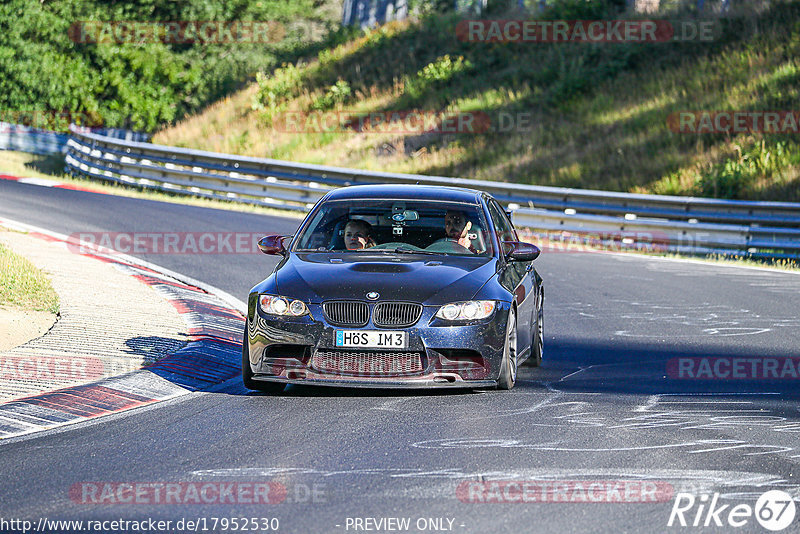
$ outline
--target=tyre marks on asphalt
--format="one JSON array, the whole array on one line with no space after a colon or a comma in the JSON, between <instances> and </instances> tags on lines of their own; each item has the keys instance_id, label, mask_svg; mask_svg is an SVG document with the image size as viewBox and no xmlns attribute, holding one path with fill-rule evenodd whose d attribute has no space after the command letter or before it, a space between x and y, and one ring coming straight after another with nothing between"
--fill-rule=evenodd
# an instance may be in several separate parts
<instances>
[{"instance_id":1,"label":"tyre marks on asphalt","mask_svg":"<svg viewBox=\"0 0 800 534\"><path fill-rule=\"evenodd\" d=\"M189 473L192 479L211 481L217 478L228 480L291 480L296 483L322 482L328 488L336 488L336 492L327 492L328 502L351 502L356 495L362 500L365 496L360 480L371 489L370 496L375 499L381 496L405 499L435 499L458 500L458 486L467 480L488 483L494 481L534 481L542 484L569 481L653 481L669 484L675 493L707 494L719 492L721 499L740 499L744 496L752 496L753 501L766 489L782 489L800 501L800 485L783 477L768 473L730 470L635 468L564 468L550 467L492 468L473 470L460 467L441 467L432 469L379 467L349 469L291 466L270 467L236 467L200 470Z\"/></svg>"},{"instance_id":2,"label":"tyre marks on asphalt","mask_svg":"<svg viewBox=\"0 0 800 534\"><path fill-rule=\"evenodd\" d=\"M742 440L724 439L690 440L686 441L658 443L651 445L595 446L569 446L564 443L542 442L533 442L509 438L463 439L446 439L427 440L413 443L413 447L428 449L443 449L447 450L460 449L515 449L542 452L565 453L611 453L634 452L657 450L672 450L684 454L697 454L736 449L746 456L784 453L794 451L793 447L770 445L752 444Z\"/></svg>"},{"instance_id":3,"label":"tyre marks on asphalt","mask_svg":"<svg viewBox=\"0 0 800 534\"><path fill-rule=\"evenodd\" d=\"M505 415L518 417L522 413L538 412L535 421L526 421L525 426L548 427L567 432L580 432L580 441L535 441L494 435L466 438L446 438L413 442L410 446L425 449L483 449L506 450L512 449L554 453L625 453L643 450L672 450L680 454L697 455L733 450L742 456L778 455L787 458L800 457L788 454L797 451L795 434L800 433L800 422L796 418L796 413L777 413L764 399L779 399L779 395L760 394L758 399L748 399L729 392L719 396L703 395L658 394L649 396L645 401L628 409L627 413L614 404L604 405L595 395L590 403L584 395L564 393L527 406L494 414L497 420ZM634 431L642 433L640 443L632 444L628 441L617 444L613 440L621 431ZM546 410L539 409L546 404Z\"/></svg>"},{"instance_id":4,"label":"tyre marks on asphalt","mask_svg":"<svg viewBox=\"0 0 800 534\"><path fill-rule=\"evenodd\" d=\"M655 301L649 302L632 300L608 299L615 307L624 311L615 316L629 328L612 331L614 336L637 338L653 338L676 337L693 339L707 337L754 335L762 334L779 329L800 329L800 321L797 317L760 313L748 309L708 302L682 305L668 305ZM569 316L608 321L609 317L591 304L582 302L572 302L548 308L548 313L558 316ZM666 332L652 328L656 326L670 328L675 331Z\"/></svg>"},{"instance_id":5,"label":"tyre marks on asphalt","mask_svg":"<svg viewBox=\"0 0 800 534\"><path fill-rule=\"evenodd\" d=\"M619 336L646 338L664 337L663 333L653 333L652 325L673 325L679 329L679 333L669 333L670 337L694 338L712 336L734 336L763 334L778 328L800 328L800 318L763 315L750 310L705 302L694 305L665 305L653 302L631 302L617 301L631 310L619 315L628 324L637 326L635 330L618 330L613 334Z\"/></svg>"}]
</instances>

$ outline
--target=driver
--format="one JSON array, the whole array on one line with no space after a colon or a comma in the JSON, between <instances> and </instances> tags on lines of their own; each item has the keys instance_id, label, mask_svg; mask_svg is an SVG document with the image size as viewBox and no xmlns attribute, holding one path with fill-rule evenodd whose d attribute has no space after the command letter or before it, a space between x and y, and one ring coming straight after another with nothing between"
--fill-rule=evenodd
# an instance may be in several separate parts
<instances>
[{"instance_id":1,"label":"driver","mask_svg":"<svg viewBox=\"0 0 800 534\"><path fill-rule=\"evenodd\" d=\"M479 253L473 246L469 235L469 231L472 227L472 223L468 220L466 215L463 211L455 210L447 210L444 221L446 237L451 240L457 242L457 244L469 250L473 253Z\"/></svg>"},{"instance_id":2,"label":"driver","mask_svg":"<svg viewBox=\"0 0 800 534\"><path fill-rule=\"evenodd\" d=\"M350 219L347 223L344 229L344 242L347 250L359 250L372 247L376 244L371 236L372 230L372 226L367 222L360 219Z\"/></svg>"}]
</instances>

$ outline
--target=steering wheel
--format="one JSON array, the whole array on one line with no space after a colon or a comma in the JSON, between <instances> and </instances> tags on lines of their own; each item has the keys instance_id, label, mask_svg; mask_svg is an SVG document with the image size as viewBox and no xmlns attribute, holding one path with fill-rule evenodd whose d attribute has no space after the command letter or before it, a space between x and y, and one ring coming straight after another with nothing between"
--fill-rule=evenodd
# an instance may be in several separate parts
<instances>
[{"instance_id":1,"label":"steering wheel","mask_svg":"<svg viewBox=\"0 0 800 534\"><path fill-rule=\"evenodd\" d=\"M448 238L441 238L424 249L428 251L448 253L458 253L462 254L466 252L472 254L472 251L461 245L455 240Z\"/></svg>"}]
</instances>

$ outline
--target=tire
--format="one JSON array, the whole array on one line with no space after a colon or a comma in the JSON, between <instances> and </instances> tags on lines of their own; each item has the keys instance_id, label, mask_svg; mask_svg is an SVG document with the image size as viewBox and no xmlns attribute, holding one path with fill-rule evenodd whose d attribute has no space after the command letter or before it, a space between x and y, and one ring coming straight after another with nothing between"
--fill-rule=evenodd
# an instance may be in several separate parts
<instances>
[{"instance_id":1,"label":"tire","mask_svg":"<svg viewBox=\"0 0 800 534\"><path fill-rule=\"evenodd\" d=\"M242 381L244 386L248 389L267 393L276 394L282 392L285 388L285 384L268 382L262 382L254 380L252 370L250 366L247 332L246 326L242 344Z\"/></svg>"},{"instance_id":2,"label":"tire","mask_svg":"<svg viewBox=\"0 0 800 534\"><path fill-rule=\"evenodd\" d=\"M503 390L511 390L514 386L516 381L518 364L517 357L517 331L516 312L513 306L509 313L507 328L502 361L496 389Z\"/></svg>"},{"instance_id":3,"label":"tire","mask_svg":"<svg viewBox=\"0 0 800 534\"><path fill-rule=\"evenodd\" d=\"M531 351L531 355L528 361L532 367L539 367L541 364L543 356L543 347L544 343L543 338L543 312L544 292L542 290L537 313L536 329L533 333L533 345Z\"/></svg>"}]
</instances>

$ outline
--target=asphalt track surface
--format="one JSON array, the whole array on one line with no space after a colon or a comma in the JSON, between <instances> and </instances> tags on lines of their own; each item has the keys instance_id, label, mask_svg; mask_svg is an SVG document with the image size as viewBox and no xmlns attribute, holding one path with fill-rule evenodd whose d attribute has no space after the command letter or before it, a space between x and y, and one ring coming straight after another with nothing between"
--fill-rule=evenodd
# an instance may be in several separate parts
<instances>
[{"instance_id":1,"label":"asphalt track surface","mask_svg":"<svg viewBox=\"0 0 800 534\"><path fill-rule=\"evenodd\" d=\"M355 518L410 518L409 532L435 531L427 518L445 518L441 526L455 532L765 532L752 516L743 527L666 527L675 500L669 495L642 503L619 503L611 491L605 502L582 502L575 481L651 481L674 492L687 491L698 497L720 493L719 504L750 504L766 490L781 489L800 499L800 421L798 380L684 379L674 377L674 359L690 357L754 358L799 357L800 275L613 254L545 252L535 263L545 282L545 360L541 369L523 368L512 392L410 392L292 387L279 397L246 392L236 379L211 392L200 393L92 422L0 443L0 514L3 518L94 519L205 519L233 517L276 517L282 532L354 532ZM62 233L105 231L148 232L211 231L292 233L300 221L0 181L0 215ZM84 504L69 495L71 486L89 482L277 482L287 489L281 504ZM216 286L244 300L249 288L270 273L276 259L260 255L143 255L144 259ZM473 503L457 490L465 481L510 481L557 481L568 485L570 502ZM698 509L697 505L684 514L690 525ZM786 531L797 531L800 517Z\"/></svg>"}]
</instances>

